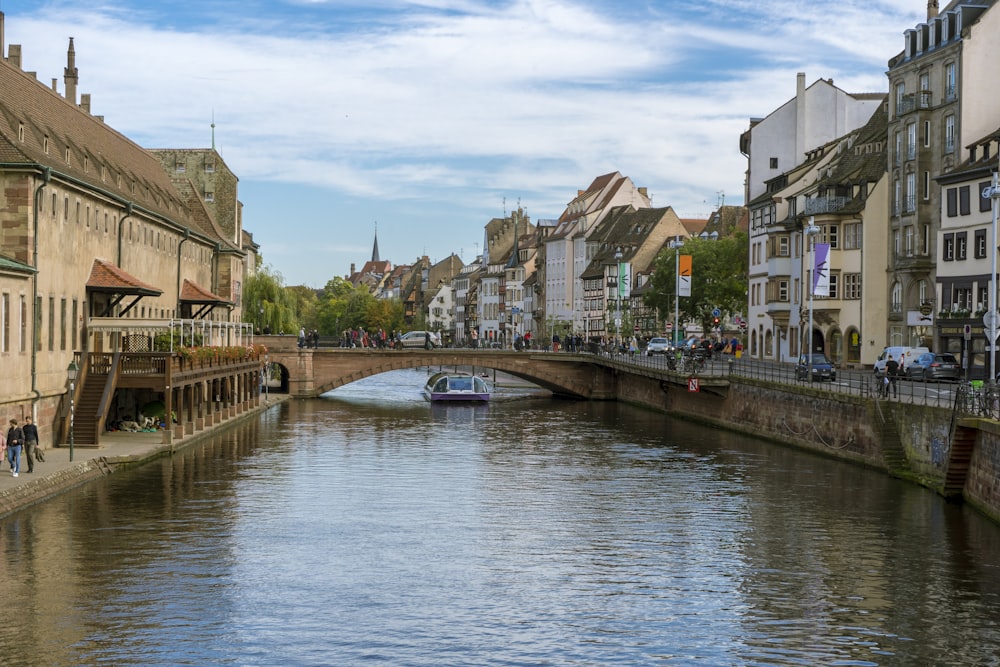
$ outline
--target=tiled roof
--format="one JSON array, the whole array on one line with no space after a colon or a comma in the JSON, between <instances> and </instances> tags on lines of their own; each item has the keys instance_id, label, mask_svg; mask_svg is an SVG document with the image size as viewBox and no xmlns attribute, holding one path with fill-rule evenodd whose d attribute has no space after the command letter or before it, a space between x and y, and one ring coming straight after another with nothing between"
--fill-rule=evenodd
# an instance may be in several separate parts
<instances>
[{"instance_id":1,"label":"tiled roof","mask_svg":"<svg viewBox=\"0 0 1000 667\"><path fill-rule=\"evenodd\" d=\"M143 282L111 263L100 259L95 259L90 276L86 285L89 290L96 291L123 294L134 294L148 296L159 296L163 291Z\"/></svg>"},{"instance_id":2,"label":"tiled roof","mask_svg":"<svg viewBox=\"0 0 1000 667\"><path fill-rule=\"evenodd\" d=\"M184 279L181 291L180 300L182 302L201 304L227 304L230 303L215 294L199 286L188 279Z\"/></svg>"},{"instance_id":3,"label":"tiled roof","mask_svg":"<svg viewBox=\"0 0 1000 667\"><path fill-rule=\"evenodd\" d=\"M83 182L114 197L188 226L192 223L183 198L173 185L156 157L91 114L7 61L0 60L0 134L6 140L0 141L0 161L9 164L40 165L52 169L56 177L63 175Z\"/></svg>"}]
</instances>

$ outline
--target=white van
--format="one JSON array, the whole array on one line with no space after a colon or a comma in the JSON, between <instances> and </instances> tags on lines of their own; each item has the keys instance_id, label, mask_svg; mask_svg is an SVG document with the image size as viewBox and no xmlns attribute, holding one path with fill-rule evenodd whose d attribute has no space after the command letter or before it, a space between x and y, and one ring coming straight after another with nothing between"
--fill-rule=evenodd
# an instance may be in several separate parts
<instances>
[{"instance_id":1,"label":"white van","mask_svg":"<svg viewBox=\"0 0 1000 667\"><path fill-rule=\"evenodd\" d=\"M874 373L879 374L884 373L885 365L890 355L904 368L917 358L921 354L929 352L928 347L892 346L884 348L874 365Z\"/></svg>"}]
</instances>

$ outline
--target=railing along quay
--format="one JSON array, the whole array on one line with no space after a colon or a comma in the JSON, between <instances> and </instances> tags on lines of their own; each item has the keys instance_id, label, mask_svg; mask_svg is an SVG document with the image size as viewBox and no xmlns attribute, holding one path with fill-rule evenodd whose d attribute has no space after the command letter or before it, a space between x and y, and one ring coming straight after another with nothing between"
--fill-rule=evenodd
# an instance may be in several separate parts
<instances>
[{"instance_id":1,"label":"railing along quay","mask_svg":"<svg viewBox=\"0 0 1000 667\"><path fill-rule=\"evenodd\" d=\"M760 360L716 353L702 365L692 366L689 362L673 371L665 354L652 355L610 352L587 345L585 350L575 352L604 358L624 367L633 367L674 374L679 377L690 376L722 377L735 376L801 387L833 394L849 395L909 404L952 409L960 416L976 416L1000 420L1000 385L988 382L930 382L897 378L895 389L885 385L883 376L875 374L873 370L837 369L835 381L798 379L794 364Z\"/></svg>"}]
</instances>

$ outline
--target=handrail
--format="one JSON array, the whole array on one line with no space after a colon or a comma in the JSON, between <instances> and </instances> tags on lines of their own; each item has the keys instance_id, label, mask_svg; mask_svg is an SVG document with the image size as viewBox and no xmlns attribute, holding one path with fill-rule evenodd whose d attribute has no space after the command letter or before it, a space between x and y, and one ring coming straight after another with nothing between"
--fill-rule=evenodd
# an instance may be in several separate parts
<instances>
[{"instance_id":1,"label":"handrail","mask_svg":"<svg viewBox=\"0 0 1000 667\"><path fill-rule=\"evenodd\" d=\"M121 360L122 354L120 350L116 350L113 356L101 398L98 405L97 412L95 416L97 422L95 432L99 436L103 432L107 413L107 409L113 395L121 370Z\"/></svg>"}]
</instances>

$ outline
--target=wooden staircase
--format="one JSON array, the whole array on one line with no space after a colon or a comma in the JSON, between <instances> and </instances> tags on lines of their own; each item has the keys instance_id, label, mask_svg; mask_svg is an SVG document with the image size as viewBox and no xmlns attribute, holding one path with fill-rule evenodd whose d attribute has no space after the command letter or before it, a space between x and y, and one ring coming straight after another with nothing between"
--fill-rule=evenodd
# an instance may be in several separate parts
<instances>
[{"instance_id":1,"label":"wooden staircase","mask_svg":"<svg viewBox=\"0 0 1000 667\"><path fill-rule=\"evenodd\" d=\"M900 478L909 476L911 472L906 453L901 443L901 438L896 423L894 411L894 404L888 400L876 399L875 408L878 419L880 442L885 466L890 475Z\"/></svg>"},{"instance_id":2,"label":"wooden staircase","mask_svg":"<svg viewBox=\"0 0 1000 667\"><path fill-rule=\"evenodd\" d=\"M76 446L95 447L99 445L98 420L98 411L108 378L108 374L99 374L89 373L86 378L80 390L79 398L75 407L74 430L74 440Z\"/></svg>"},{"instance_id":3,"label":"wooden staircase","mask_svg":"<svg viewBox=\"0 0 1000 667\"><path fill-rule=\"evenodd\" d=\"M947 499L962 499L972 457L974 452L977 430L960 425L956 423L953 427L949 459L941 494Z\"/></svg>"}]
</instances>

